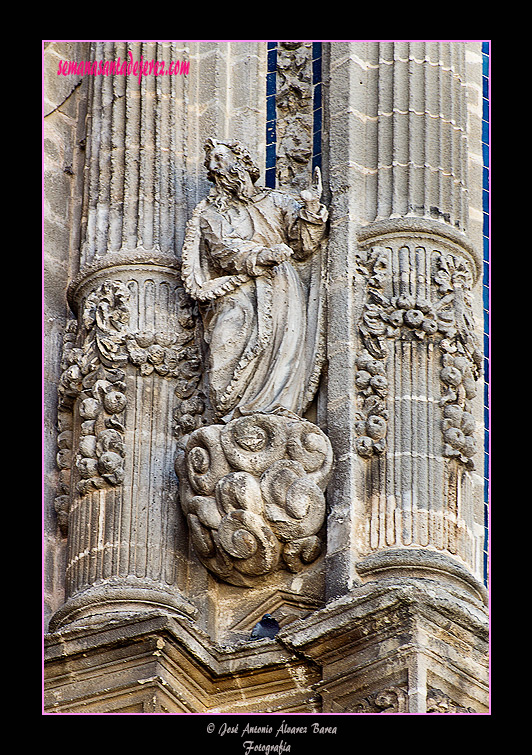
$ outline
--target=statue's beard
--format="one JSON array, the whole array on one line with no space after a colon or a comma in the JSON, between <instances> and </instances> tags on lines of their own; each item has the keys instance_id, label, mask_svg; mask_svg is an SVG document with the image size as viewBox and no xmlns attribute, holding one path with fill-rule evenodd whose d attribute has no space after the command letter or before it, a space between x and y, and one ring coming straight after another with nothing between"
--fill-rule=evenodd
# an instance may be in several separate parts
<instances>
[{"instance_id":1,"label":"statue's beard","mask_svg":"<svg viewBox=\"0 0 532 755\"><path fill-rule=\"evenodd\" d=\"M218 189L218 195L215 200L215 203L220 210L226 209L228 201L232 198L236 198L244 202L248 202L250 198L249 193L249 185L247 181L247 173L244 168L238 166L234 166L228 170L213 170L215 184Z\"/></svg>"}]
</instances>

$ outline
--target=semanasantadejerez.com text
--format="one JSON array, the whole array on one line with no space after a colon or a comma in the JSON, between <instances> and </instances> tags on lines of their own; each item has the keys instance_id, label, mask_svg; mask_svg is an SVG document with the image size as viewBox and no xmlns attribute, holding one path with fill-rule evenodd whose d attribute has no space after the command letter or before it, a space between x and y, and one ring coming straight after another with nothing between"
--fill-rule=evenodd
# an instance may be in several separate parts
<instances>
[{"instance_id":1,"label":"semanasantadejerez.com text","mask_svg":"<svg viewBox=\"0 0 532 755\"><path fill-rule=\"evenodd\" d=\"M82 76L87 75L97 76L122 75L128 75L138 76L140 82L142 76L183 75L188 75L190 67L190 61L175 61L170 62L153 60L143 60L142 54L139 61L133 61L132 53L128 52L129 59L121 61L120 57L115 61L68 61L60 60L58 68L57 75L67 76L72 75Z\"/></svg>"}]
</instances>

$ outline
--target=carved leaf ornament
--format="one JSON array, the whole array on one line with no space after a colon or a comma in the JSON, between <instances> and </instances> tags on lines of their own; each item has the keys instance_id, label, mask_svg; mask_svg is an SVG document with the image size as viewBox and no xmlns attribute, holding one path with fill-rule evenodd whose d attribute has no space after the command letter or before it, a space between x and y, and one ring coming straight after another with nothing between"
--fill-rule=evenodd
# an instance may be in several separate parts
<instances>
[{"instance_id":1,"label":"carved leaf ornament","mask_svg":"<svg viewBox=\"0 0 532 755\"><path fill-rule=\"evenodd\" d=\"M482 354L476 341L469 293L472 283L472 275L466 262L455 255L436 252L433 279L436 290L435 299L431 301L406 294L387 296L383 290L388 277L388 250L377 247L369 251L366 259L359 258L358 270L366 279L366 300L358 326L359 332L364 348L356 360L357 371L355 379L359 401L356 427L357 435L356 444L357 452L364 458L384 453L386 445L386 426L388 415L386 399L388 392L387 371L388 339L422 341L429 340L438 345L442 356L442 367L440 374L442 393L440 404L443 409L442 430L444 442L442 455L458 460L469 469L473 468L475 422L471 413L470 401L476 394L476 382L481 374Z\"/></svg>"},{"instance_id":2,"label":"carved leaf ornament","mask_svg":"<svg viewBox=\"0 0 532 755\"><path fill-rule=\"evenodd\" d=\"M83 496L91 491L119 485L124 481L124 461L126 452L124 440L124 413L127 406L125 365L133 364L144 377L153 374L175 379L178 404L174 414L177 435L189 432L200 425L204 404L197 391L201 375L201 363L198 350L194 343L195 322L188 299L180 301L179 330L174 333L129 331L129 289L120 281L106 280L88 295L81 310L79 327L75 319L69 322L65 332L59 389L59 428L57 461L60 471L59 494L54 501L61 530L66 533L70 497L72 493L72 470L76 472L76 492ZM73 410L77 401L80 422L78 446L73 448Z\"/></svg>"}]
</instances>

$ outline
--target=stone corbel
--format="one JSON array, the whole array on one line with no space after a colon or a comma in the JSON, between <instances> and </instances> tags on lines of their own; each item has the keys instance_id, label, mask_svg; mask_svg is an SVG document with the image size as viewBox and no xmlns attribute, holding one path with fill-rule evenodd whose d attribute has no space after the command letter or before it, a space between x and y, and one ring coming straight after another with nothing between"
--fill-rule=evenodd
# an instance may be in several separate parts
<instances>
[{"instance_id":1,"label":"stone corbel","mask_svg":"<svg viewBox=\"0 0 532 755\"><path fill-rule=\"evenodd\" d=\"M254 414L234 419L226 425L211 425L197 430L183 439L181 450L176 460L176 471L180 480L181 505L187 518L193 544L199 558L209 571L223 581L242 587L251 587L259 583L263 577L283 568L296 573L320 556L322 545L319 533L324 523L326 511L324 492L332 470L333 456L329 440L318 427L296 416Z\"/></svg>"}]
</instances>

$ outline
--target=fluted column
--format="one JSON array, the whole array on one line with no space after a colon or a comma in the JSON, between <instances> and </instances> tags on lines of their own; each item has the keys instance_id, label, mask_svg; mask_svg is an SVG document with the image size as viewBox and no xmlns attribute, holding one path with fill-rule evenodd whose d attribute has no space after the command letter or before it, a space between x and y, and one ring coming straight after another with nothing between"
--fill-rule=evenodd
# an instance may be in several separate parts
<instances>
[{"instance_id":1,"label":"fluted column","mask_svg":"<svg viewBox=\"0 0 532 755\"><path fill-rule=\"evenodd\" d=\"M71 622L111 614L153 609L196 617L207 627L213 617L196 607L210 602L205 575L189 555L189 536L177 500L178 481L174 467L178 439L203 424L208 402L201 389L201 342L196 314L180 283L180 256L186 223L195 205L211 188L205 178L203 145L208 136L245 140L264 165L265 104L256 83L266 65L266 47L258 43L191 42L115 43L92 43L90 65L100 66L102 73L90 77L80 251L67 297L75 317L66 330L59 396L59 450L60 484L55 504L61 526L68 539L66 602L52 618L51 630Z\"/></svg>"},{"instance_id":2,"label":"fluted column","mask_svg":"<svg viewBox=\"0 0 532 755\"><path fill-rule=\"evenodd\" d=\"M388 42L384 43L340 43L329 46L326 66L331 95L327 111L329 142L328 176L332 194L329 275L329 355L328 426L338 460L329 516L329 595L333 597L364 581L400 575L429 577L462 590L476 598L482 596L482 511L474 460L482 458L478 388L482 358L475 311L481 265L477 250L468 236L468 166L465 44L461 43Z\"/></svg>"},{"instance_id":3,"label":"fluted column","mask_svg":"<svg viewBox=\"0 0 532 755\"><path fill-rule=\"evenodd\" d=\"M66 602L52 618L51 629L76 620L97 620L120 613L160 610L175 615L193 616L197 611L184 597L187 543L183 520L178 510L174 457L183 401L194 397L199 377L199 361L194 339L194 320L180 284L178 260L174 251L176 231L176 136L183 113L176 109L186 86L186 75L140 76L118 74L119 65L154 60L167 67L188 57L179 43L95 43L91 51L92 61L116 65L115 74L92 77L88 108L83 222L79 269L67 293L75 316L66 333L60 389L58 462L61 469L61 485L55 506L68 541L66 576ZM197 403L186 415L193 423L199 416Z\"/></svg>"}]
</instances>

